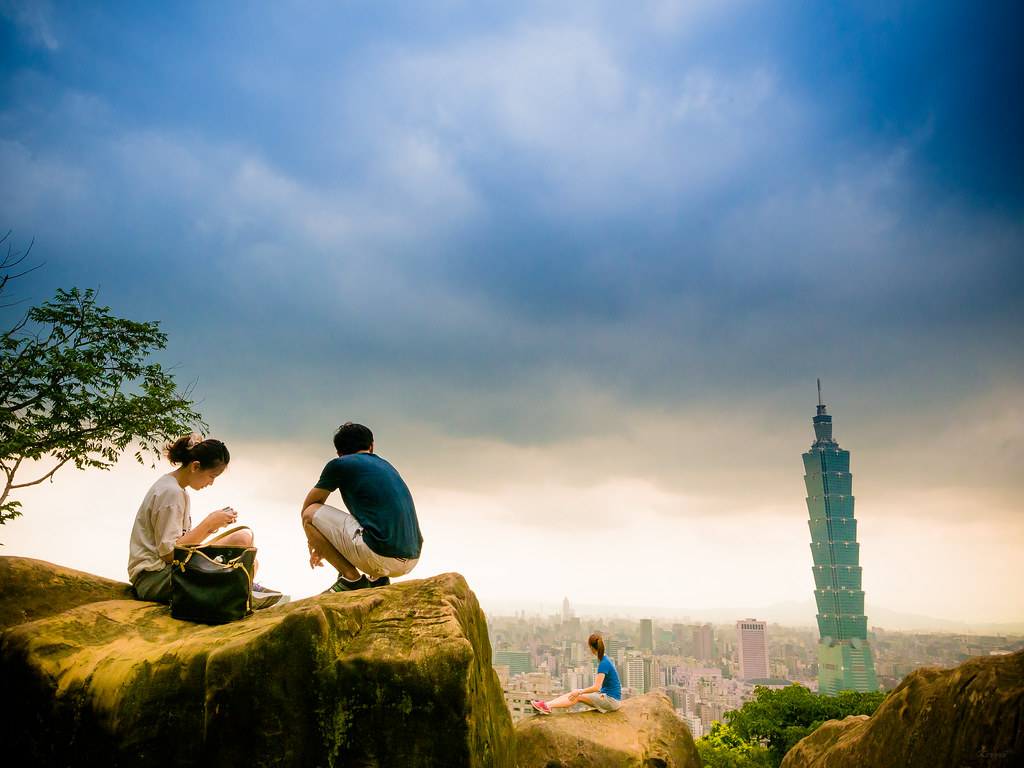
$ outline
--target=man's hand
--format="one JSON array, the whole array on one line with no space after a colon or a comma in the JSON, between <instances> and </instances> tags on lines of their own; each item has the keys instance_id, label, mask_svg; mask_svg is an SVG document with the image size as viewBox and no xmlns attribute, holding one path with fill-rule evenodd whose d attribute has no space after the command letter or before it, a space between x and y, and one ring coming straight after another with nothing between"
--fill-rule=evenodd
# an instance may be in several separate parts
<instances>
[{"instance_id":1,"label":"man's hand","mask_svg":"<svg viewBox=\"0 0 1024 768\"><path fill-rule=\"evenodd\" d=\"M315 549L312 544L308 544L310 556L309 560L311 569L318 567L323 567L323 557Z\"/></svg>"}]
</instances>

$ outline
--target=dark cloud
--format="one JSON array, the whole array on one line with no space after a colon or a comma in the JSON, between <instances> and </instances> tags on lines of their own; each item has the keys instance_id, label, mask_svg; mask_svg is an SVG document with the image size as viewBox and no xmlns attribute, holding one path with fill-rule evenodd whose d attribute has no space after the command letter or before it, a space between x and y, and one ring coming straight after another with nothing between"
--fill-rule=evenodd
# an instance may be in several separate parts
<instances>
[{"instance_id":1,"label":"dark cloud","mask_svg":"<svg viewBox=\"0 0 1024 768\"><path fill-rule=\"evenodd\" d=\"M528 443L616 428L602 412L773 402L824 373L873 393L926 386L936 400L966 398L982 371L1019 382L1021 364L1005 351L1022 341L1019 100L1007 98L1021 65L1009 38L1014 6L999 3L982 14L964 4L788 4L783 8L740 2L723 4L536 4L484 11L476 4L323 5L242 13L230 4L144 8L63 4L29 20L5 9L0 107L0 202L20 234L36 236L49 266L33 283L43 295L55 284L98 285L123 314L162 321L173 339L167 356L198 384L213 418L285 436L315 429L345 407L395 420L418 417L458 434Z\"/></svg>"},{"instance_id":2,"label":"dark cloud","mask_svg":"<svg viewBox=\"0 0 1024 768\"><path fill-rule=\"evenodd\" d=\"M811 97L829 106L827 128L849 143L887 145L904 143L912 147L913 161L922 184L938 184L935 195L962 194L981 206L1005 207L1016 212L1024 201L1024 150L1015 138L1024 132L1024 106L1013 96L1024 76L1024 59L1014 33L1024 19L1024 8L1011 0L1000 0L980 8L966 2L856 3L829 4L801 3L799 13L784 9L790 23L781 18L767 28L784 31L779 40L789 48L781 60L793 82L803 84Z\"/></svg>"}]
</instances>

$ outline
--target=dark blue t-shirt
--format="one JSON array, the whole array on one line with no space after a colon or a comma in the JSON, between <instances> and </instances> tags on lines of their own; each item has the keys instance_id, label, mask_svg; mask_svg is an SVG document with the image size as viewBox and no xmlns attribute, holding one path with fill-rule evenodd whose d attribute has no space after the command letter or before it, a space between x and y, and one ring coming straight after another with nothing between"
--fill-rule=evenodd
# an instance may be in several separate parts
<instances>
[{"instance_id":1,"label":"dark blue t-shirt","mask_svg":"<svg viewBox=\"0 0 1024 768\"><path fill-rule=\"evenodd\" d=\"M618 675L613 663L606 654L601 660L597 668L597 674L604 673L605 675L600 692L607 695L616 700L621 700L621 687Z\"/></svg>"},{"instance_id":2,"label":"dark blue t-shirt","mask_svg":"<svg viewBox=\"0 0 1024 768\"><path fill-rule=\"evenodd\" d=\"M386 557L412 559L420 557L422 540L415 508L409 489L395 468L376 454L358 453L335 458L326 465L315 487L327 491L339 490L346 507L363 528L363 540L372 551Z\"/></svg>"}]
</instances>

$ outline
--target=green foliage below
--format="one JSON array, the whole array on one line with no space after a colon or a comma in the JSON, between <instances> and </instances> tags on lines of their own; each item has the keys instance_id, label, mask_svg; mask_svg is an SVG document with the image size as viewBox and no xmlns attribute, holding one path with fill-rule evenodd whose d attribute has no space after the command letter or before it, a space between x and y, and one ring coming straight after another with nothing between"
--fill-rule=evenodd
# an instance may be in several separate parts
<instances>
[{"instance_id":1,"label":"green foliage below","mask_svg":"<svg viewBox=\"0 0 1024 768\"><path fill-rule=\"evenodd\" d=\"M810 734L824 722L853 715L872 715L887 695L881 692L860 693L845 691L833 697L813 693L804 686L794 684L780 690L772 690L761 685L755 688L756 701L744 703L743 708L725 713L726 723L715 722L709 734L696 742L703 764L710 768L759 768L763 766L777 768L785 755L796 743Z\"/></svg>"},{"instance_id":2,"label":"green foliage below","mask_svg":"<svg viewBox=\"0 0 1024 768\"><path fill-rule=\"evenodd\" d=\"M70 291L58 290L54 299L29 310L24 318L0 336L0 466L6 482L0 494L0 524L20 514L18 501L7 500L11 491L47 480L64 464L105 469L113 465L128 446L137 444L136 460L142 461L142 452L157 452L162 444L197 427L206 427L189 398L190 389L179 393L171 374L146 359L153 351L165 348L166 338L155 322L139 323L111 316L109 308L96 305L95 291L74 288ZM27 482L15 482L15 473L42 458L54 465L50 470L30 468L43 476Z\"/></svg>"},{"instance_id":3,"label":"green foliage below","mask_svg":"<svg viewBox=\"0 0 1024 768\"><path fill-rule=\"evenodd\" d=\"M695 742L698 753L705 768L767 768L772 765L768 751L765 747L743 739L730 724L716 721L708 734Z\"/></svg>"}]
</instances>

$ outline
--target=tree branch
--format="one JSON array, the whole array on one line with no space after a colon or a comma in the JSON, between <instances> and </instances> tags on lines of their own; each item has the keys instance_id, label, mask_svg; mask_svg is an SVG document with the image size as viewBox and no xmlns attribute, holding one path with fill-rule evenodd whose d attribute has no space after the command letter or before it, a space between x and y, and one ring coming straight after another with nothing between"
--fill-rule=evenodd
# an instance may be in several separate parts
<instances>
[{"instance_id":1,"label":"tree branch","mask_svg":"<svg viewBox=\"0 0 1024 768\"><path fill-rule=\"evenodd\" d=\"M6 465L0 464L7 478L4 490L0 498L0 505L2 505L8 496L13 486L13 480L16 472L22 462L22 457L17 457L12 468L8 468Z\"/></svg>"},{"instance_id":2,"label":"tree branch","mask_svg":"<svg viewBox=\"0 0 1024 768\"><path fill-rule=\"evenodd\" d=\"M0 263L0 270L8 270L0 279L0 295L9 281L22 277L36 270L45 264L44 262L15 274L10 274L9 270L21 264L29 255L34 243L34 237L24 252L14 252L12 246L9 242L7 254ZM0 243L6 242L13 230L9 230L0 239ZM0 305L0 309L16 305L22 302L9 302Z\"/></svg>"},{"instance_id":3,"label":"tree branch","mask_svg":"<svg viewBox=\"0 0 1024 768\"><path fill-rule=\"evenodd\" d=\"M50 472L36 480L24 483L9 485L9 490L17 489L37 485L52 477L57 471L72 459L68 457L59 462Z\"/></svg>"}]
</instances>

